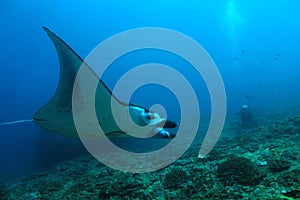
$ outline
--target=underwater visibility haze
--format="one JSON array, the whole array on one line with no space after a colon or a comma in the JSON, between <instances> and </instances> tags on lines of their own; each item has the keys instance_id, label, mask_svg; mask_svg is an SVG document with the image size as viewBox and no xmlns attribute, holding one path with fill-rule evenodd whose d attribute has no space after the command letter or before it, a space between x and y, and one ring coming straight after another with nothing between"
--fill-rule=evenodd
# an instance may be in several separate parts
<instances>
[{"instance_id":1,"label":"underwater visibility haze","mask_svg":"<svg viewBox=\"0 0 300 200\"><path fill-rule=\"evenodd\" d=\"M139 199L249 199L269 199L300 198L300 173L299 169L300 151L300 92L300 62L299 58L300 46L300 2L296 0L252 1L225 0L221 1L93 1L19 1L14 0L0 2L1 29L0 34L1 45L0 102L0 199L60 199L67 198L116 199L120 198ZM170 88L154 83L140 86L125 104L116 98L116 102L130 110L130 115L137 124L148 124L162 137L149 139L122 137L112 138L113 143L128 151L142 154L172 145L173 140L181 136L176 134L182 124L195 124L185 130L198 132L192 145L173 163L159 170L140 174L119 171L105 166L89 154L91 150L76 136L74 124L66 126L73 117L66 109L72 109L72 91L76 73L82 62L98 44L117 34L133 29L146 27L167 29L181 33L201 45L214 62L223 81L226 94L226 119L221 136L211 152L203 158L197 157L212 118L213 94L209 89L206 82L189 60L171 52L152 48L136 49L119 57L111 63L102 76L96 99L109 98L114 95L114 88L122 78L136 66L152 63L168 66L180 73L190 84L200 105L193 107L189 94L184 98L194 112L186 115L181 109L182 103ZM98 122L103 125L105 134L115 136L120 134L118 126L107 117L107 105L96 103ZM178 93L187 93L178 78L172 78L159 70L138 75L137 80L155 80L156 76L169 78ZM181 40L174 40L173 45L179 51L185 48ZM127 41L129 46L138 41L141 35L137 35L135 39ZM56 115L52 115L50 120L44 116L56 109ZM107 50L107 55L113 54L119 46ZM161 158L172 157L168 150ZM199 108L200 114L194 120L193 115ZM217 83L217 76L212 76L212 82ZM92 81L96 77L91 66ZM145 167L142 160L139 168ZM183 118L188 123L180 123ZM159 114L151 112L156 109ZM122 121L128 118L120 117ZM146 117L141 121L140 116Z\"/></svg>"}]
</instances>

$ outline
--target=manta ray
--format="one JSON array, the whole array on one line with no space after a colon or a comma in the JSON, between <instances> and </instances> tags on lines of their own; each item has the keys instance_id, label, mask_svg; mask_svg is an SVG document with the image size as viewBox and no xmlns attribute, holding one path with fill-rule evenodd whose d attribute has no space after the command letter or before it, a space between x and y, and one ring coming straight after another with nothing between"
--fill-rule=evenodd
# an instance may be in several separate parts
<instances>
[{"instance_id":1,"label":"manta ray","mask_svg":"<svg viewBox=\"0 0 300 200\"><path fill-rule=\"evenodd\" d=\"M120 117L124 123L131 120L135 122L138 126L145 127L150 127L150 131L154 132L158 137L165 138L173 138L176 134L172 134L165 130L165 128L175 128L178 124L165 118L161 118L158 113L156 113L144 107L122 101L116 97L101 79L97 75L89 65L65 42L59 37L47 28L43 26L43 28L55 46L59 60L60 66L60 73L58 85L54 96L43 106L37 111L33 118L37 125L43 129L51 132L67 136L78 137L78 132L74 122L74 119L72 105L72 98L75 80L79 70L82 66L87 71L91 79L97 79L98 83L96 91L95 106L97 120L103 131L106 136L125 136L132 131L131 128L133 126L128 126L124 129L120 128L114 119L111 106L111 102L115 102L117 110L129 110L130 115L125 115ZM82 95L80 91L75 91L76 98L81 98ZM96 135L99 133L91 133L91 135ZM77 84L85 84L79 81Z\"/></svg>"}]
</instances>

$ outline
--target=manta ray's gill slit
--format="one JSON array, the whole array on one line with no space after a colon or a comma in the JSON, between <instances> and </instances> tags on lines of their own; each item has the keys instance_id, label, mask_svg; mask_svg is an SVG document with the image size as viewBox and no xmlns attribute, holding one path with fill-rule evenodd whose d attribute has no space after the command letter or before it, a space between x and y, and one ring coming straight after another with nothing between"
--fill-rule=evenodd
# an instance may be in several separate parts
<instances>
[{"instance_id":1,"label":"manta ray's gill slit","mask_svg":"<svg viewBox=\"0 0 300 200\"><path fill-rule=\"evenodd\" d=\"M19 120L6 122L2 122L1 121L0 126L9 125L21 123L30 122L34 121L34 119L25 119L23 120Z\"/></svg>"}]
</instances>

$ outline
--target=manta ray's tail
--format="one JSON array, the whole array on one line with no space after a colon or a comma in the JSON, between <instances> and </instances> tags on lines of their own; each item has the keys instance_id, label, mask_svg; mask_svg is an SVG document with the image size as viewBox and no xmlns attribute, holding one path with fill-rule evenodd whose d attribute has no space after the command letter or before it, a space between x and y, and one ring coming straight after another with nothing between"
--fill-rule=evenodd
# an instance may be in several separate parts
<instances>
[{"instance_id":1,"label":"manta ray's tail","mask_svg":"<svg viewBox=\"0 0 300 200\"><path fill-rule=\"evenodd\" d=\"M21 123L30 122L35 121L32 119L25 119L21 120L12 121L4 122L0 122L0 126L9 125Z\"/></svg>"}]
</instances>

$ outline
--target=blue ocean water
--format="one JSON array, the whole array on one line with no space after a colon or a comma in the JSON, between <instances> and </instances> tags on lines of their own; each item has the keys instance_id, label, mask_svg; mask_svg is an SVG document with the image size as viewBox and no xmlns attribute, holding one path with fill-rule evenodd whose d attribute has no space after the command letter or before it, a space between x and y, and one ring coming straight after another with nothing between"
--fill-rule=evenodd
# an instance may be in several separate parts
<instances>
[{"instance_id":1,"label":"blue ocean water","mask_svg":"<svg viewBox=\"0 0 300 200\"><path fill-rule=\"evenodd\" d=\"M61 37L83 58L100 42L113 35L129 29L143 27L161 27L173 29L189 36L201 44L210 55L216 64L223 78L226 90L229 116L239 111L242 104L248 104L258 112L280 107L299 105L300 95L298 91L300 76L299 69L300 63L298 54L300 50L300 16L299 12L300 4L297 0L283 1L236 1L232 0L214 1L118 1L1 1L0 5L1 25L0 38L1 42L0 53L1 60L0 87L1 96L0 101L1 110L0 115L1 122L32 118L36 111L51 98L55 91L59 75L59 64L55 49L41 27L45 25ZM0 180L6 180L24 176L40 170L47 169L60 162L86 152L80 141L49 133L41 129L32 122L0 127ZM199 75L195 75L187 66L185 62L173 56L153 51L149 53L149 57L142 56L145 52L138 52L124 61L128 67L150 61L163 62L178 69L189 78L197 93L201 106L201 112L209 114L210 104L207 90ZM179 118L177 110L172 108L167 92L161 92L166 95L159 95L159 101L169 107L168 115L172 116L175 120ZM137 94L134 101L145 106L154 104L150 97ZM103 79L105 83L112 87L116 81L116 72L108 72ZM157 88L151 88L146 95L153 96Z\"/></svg>"}]
</instances>

